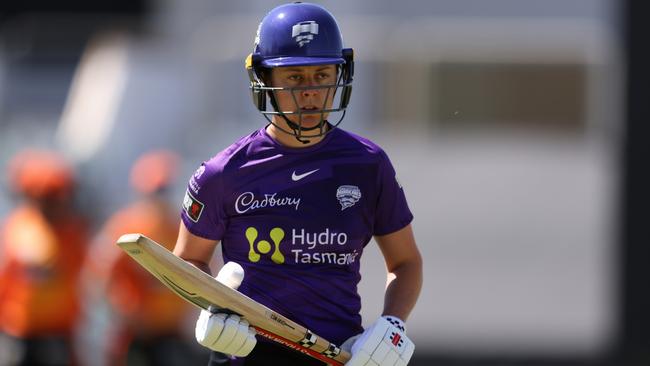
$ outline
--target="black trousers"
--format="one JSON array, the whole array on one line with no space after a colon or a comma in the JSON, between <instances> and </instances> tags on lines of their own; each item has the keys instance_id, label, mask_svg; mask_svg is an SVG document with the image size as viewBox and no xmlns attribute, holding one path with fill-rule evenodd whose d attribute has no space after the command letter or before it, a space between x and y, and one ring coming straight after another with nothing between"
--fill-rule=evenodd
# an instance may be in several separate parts
<instances>
[{"instance_id":1,"label":"black trousers","mask_svg":"<svg viewBox=\"0 0 650 366\"><path fill-rule=\"evenodd\" d=\"M276 365L291 366L323 366L325 363L282 346L270 343L258 341L254 349L247 357L234 360L223 354L216 352L212 352L208 366L237 365L256 366L267 365L272 366Z\"/></svg>"},{"instance_id":2,"label":"black trousers","mask_svg":"<svg viewBox=\"0 0 650 366\"><path fill-rule=\"evenodd\" d=\"M66 336L35 337L27 338L15 338L6 334L0 333L0 341L3 354L0 357L0 364L6 364L21 366L68 366L76 364L72 347L72 340Z\"/></svg>"},{"instance_id":3,"label":"black trousers","mask_svg":"<svg viewBox=\"0 0 650 366\"><path fill-rule=\"evenodd\" d=\"M160 366L195 365L204 364L209 358L209 351L191 340L188 340L181 336L177 335L171 335L167 336L161 336L148 339L136 339L130 344L126 358L126 365L136 365L140 364Z\"/></svg>"}]
</instances>

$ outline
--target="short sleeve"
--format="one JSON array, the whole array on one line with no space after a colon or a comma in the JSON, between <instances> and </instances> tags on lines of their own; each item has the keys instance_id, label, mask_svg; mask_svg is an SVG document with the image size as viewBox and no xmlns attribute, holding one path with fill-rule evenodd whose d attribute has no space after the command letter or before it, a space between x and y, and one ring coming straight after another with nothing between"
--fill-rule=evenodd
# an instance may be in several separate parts
<instances>
[{"instance_id":1,"label":"short sleeve","mask_svg":"<svg viewBox=\"0 0 650 366\"><path fill-rule=\"evenodd\" d=\"M221 170L211 166L209 162L204 162L195 172L190 178L187 187L182 203L181 218L187 229L193 234L211 240L221 240L223 236L227 223L227 219L223 205L223 193L222 185L223 178Z\"/></svg>"},{"instance_id":2,"label":"short sleeve","mask_svg":"<svg viewBox=\"0 0 650 366\"><path fill-rule=\"evenodd\" d=\"M399 230L411 223L413 216L408 206L404 191L399 182L394 168L385 152L381 151L378 171L379 175L378 180L379 192L377 200L377 207L375 215L374 227L374 231L373 235L385 235Z\"/></svg>"}]
</instances>

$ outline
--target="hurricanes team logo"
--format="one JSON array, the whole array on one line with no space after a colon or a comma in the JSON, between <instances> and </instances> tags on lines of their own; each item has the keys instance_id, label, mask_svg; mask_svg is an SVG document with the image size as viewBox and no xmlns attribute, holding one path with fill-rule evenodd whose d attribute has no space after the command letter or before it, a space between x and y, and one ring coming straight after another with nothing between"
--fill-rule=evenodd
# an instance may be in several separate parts
<instances>
[{"instance_id":1,"label":"hurricanes team logo","mask_svg":"<svg viewBox=\"0 0 650 366\"><path fill-rule=\"evenodd\" d=\"M198 182L197 180L201 178L201 177L205 171L205 166L201 165L195 172L191 178L189 182L190 189L195 193L199 194L198 193L201 187Z\"/></svg>"},{"instance_id":2,"label":"hurricanes team logo","mask_svg":"<svg viewBox=\"0 0 650 366\"><path fill-rule=\"evenodd\" d=\"M271 243L266 240L257 241L259 234L257 229L253 227L248 227L244 233L249 244L249 250L248 259L252 262L257 262L261 259L261 254L267 254L271 251L272 247ZM281 242L285 236L285 231L278 227L271 229L269 236L273 244L273 252L271 256L272 261L277 264L282 264L286 261L284 256L279 250Z\"/></svg>"},{"instance_id":3,"label":"hurricanes team logo","mask_svg":"<svg viewBox=\"0 0 650 366\"><path fill-rule=\"evenodd\" d=\"M361 197L361 193L360 189L356 186L352 185L343 185L337 188L336 196L340 203L342 207L342 211L347 208L351 207L358 202Z\"/></svg>"},{"instance_id":4,"label":"hurricanes team logo","mask_svg":"<svg viewBox=\"0 0 650 366\"><path fill-rule=\"evenodd\" d=\"M196 179L200 179L203 174L205 171L205 165L201 165L195 172L193 176Z\"/></svg>"},{"instance_id":5,"label":"hurricanes team logo","mask_svg":"<svg viewBox=\"0 0 650 366\"><path fill-rule=\"evenodd\" d=\"M293 25L292 30L292 39L293 37L300 47L302 47L306 44L311 42L318 33L319 25L314 21L305 21Z\"/></svg>"}]
</instances>

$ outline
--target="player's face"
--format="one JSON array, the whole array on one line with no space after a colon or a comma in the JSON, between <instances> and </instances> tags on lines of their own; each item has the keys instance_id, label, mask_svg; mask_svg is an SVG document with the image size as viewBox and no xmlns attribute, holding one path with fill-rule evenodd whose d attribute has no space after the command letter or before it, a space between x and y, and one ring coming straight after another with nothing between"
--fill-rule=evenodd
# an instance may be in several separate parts
<instances>
[{"instance_id":1,"label":"player's face","mask_svg":"<svg viewBox=\"0 0 650 366\"><path fill-rule=\"evenodd\" d=\"M321 120L327 120L328 113L316 113L323 109L331 109L336 90L334 86L337 81L337 69L335 65L319 65L317 66L294 66L274 68L271 74L271 85L275 87L307 87L330 86L321 88L300 89L292 91L281 90L276 92L276 99L281 112L301 112L301 115L295 114L286 115L289 120L306 128L318 126Z\"/></svg>"}]
</instances>

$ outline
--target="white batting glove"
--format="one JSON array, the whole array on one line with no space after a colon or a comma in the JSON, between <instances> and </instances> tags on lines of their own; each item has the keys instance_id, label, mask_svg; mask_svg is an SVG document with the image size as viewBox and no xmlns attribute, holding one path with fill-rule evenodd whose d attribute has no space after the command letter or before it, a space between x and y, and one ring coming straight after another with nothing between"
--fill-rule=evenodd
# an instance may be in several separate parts
<instances>
[{"instance_id":1,"label":"white batting glove","mask_svg":"<svg viewBox=\"0 0 650 366\"><path fill-rule=\"evenodd\" d=\"M195 334L197 342L203 346L215 351L242 357L247 356L252 350L256 344L255 331L246 320L242 320L238 315L221 313L212 313L206 310L202 310L196 325Z\"/></svg>"},{"instance_id":2,"label":"white batting glove","mask_svg":"<svg viewBox=\"0 0 650 366\"><path fill-rule=\"evenodd\" d=\"M349 366L362 366L366 365L371 366L400 366L407 365L414 352L415 347L413 343L405 334L405 328L402 320L393 316L382 316L377 320L361 334L350 338L340 347L343 349L349 349L353 357L344 365Z\"/></svg>"},{"instance_id":3,"label":"white batting glove","mask_svg":"<svg viewBox=\"0 0 650 366\"><path fill-rule=\"evenodd\" d=\"M241 319L238 315L207 311L203 309L196 323L195 334L197 342L203 346L215 351L241 357L247 356L252 350L256 344L255 331L246 320ZM216 278L220 282L236 290L243 279L243 271L240 266L232 262L228 262L220 271Z\"/></svg>"}]
</instances>

